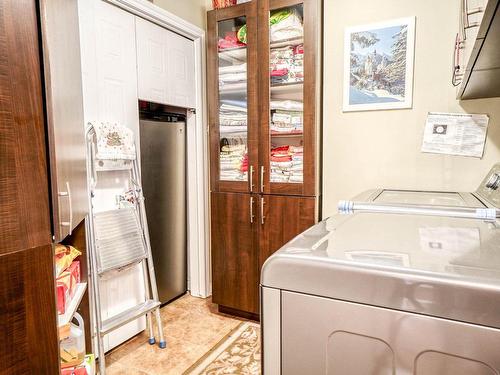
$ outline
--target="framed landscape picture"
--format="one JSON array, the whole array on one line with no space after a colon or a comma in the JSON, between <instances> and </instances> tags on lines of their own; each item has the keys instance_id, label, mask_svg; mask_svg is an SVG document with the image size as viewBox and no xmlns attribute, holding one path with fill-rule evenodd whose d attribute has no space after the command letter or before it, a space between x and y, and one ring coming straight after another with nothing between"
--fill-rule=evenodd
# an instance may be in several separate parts
<instances>
[{"instance_id":1,"label":"framed landscape picture","mask_svg":"<svg viewBox=\"0 0 500 375\"><path fill-rule=\"evenodd\" d=\"M411 108L412 104L413 63L414 57L415 25L415 17L411 17L374 24L347 28L345 35L344 92L343 99L343 111L349 111Z\"/></svg>"}]
</instances>

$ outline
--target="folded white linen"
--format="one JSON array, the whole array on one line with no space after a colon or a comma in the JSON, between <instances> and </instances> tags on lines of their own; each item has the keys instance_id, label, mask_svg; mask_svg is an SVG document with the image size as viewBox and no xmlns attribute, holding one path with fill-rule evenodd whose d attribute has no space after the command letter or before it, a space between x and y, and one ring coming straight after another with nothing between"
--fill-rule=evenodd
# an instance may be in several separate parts
<instances>
[{"instance_id":1,"label":"folded white linen","mask_svg":"<svg viewBox=\"0 0 500 375\"><path fill-rule=\"evenodd\" d=\"M134 140L134 134L132 130L124 126L115 123L105 122L95 122L90 124L95 129L97 145L96 158L102 160L136 160L136 150Z\"/></svg>"}]
</instances>

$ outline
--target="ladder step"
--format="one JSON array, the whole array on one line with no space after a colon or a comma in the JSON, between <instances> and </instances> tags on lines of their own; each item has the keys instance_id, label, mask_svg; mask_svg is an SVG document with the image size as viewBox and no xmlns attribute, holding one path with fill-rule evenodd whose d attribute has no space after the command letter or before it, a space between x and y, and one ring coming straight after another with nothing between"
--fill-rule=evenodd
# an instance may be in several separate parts
<instances>
[{"instance_id":1,"label":"ladder step","mask_svg":"<svg viewBox=\"0 0 500 375\"><path fill-rule=\"evenodd\" d=\"M124 264L119 263L112 267L102 270L98 270L98 274L100 278L101 277L105 274L111 271L118 270L126 269L135 265L147 259L147 255L142 255L144 256L140 256L136 259L128 262Z\"/></svg>"},{"instance_id":2,"label":"ladder step","mask_svg":"<svg viewBox=\"0 0 500 375\"><path fill-rule=\"evenodd\" d=\"M133 307L107 319L102 322L102 326L100 331L101 337L116 329L146 314L159 307L162 304L158 301L151 300L147 300L139 305Z\"/></svg>"},{"instance_id":3,"label":"ladder step","mask_svg":"<svg viewBox=\"0 0 500 375\"><path fill-rule=\"evenodd\" d=\"M125 208L95 213L94 215L95 243L97 259L97 269L99 274L131 264L147 257L147 250L144 242L143 231L137 212L134 208Z\"/></svg>"}]
</instances>

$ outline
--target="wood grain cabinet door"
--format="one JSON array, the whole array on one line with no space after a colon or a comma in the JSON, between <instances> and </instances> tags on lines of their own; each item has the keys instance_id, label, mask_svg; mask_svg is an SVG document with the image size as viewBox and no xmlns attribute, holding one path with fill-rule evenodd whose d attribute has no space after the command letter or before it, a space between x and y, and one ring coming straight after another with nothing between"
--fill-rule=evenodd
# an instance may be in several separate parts
<instances>
[{"instance_id":1,"label":"wood grain cabinet door","mask_svg":"<svg viewBox=\"0 0 500 375\"><path fill-rule=\"evenodd\" d=\"M257 217L256 213L258 196L248 194L230 193L211 193L212 219L212 269L213 291L213 302L226 307L253 313L258 313L258 288L259 284L257 266L258 259L256 235Z\"/></svg>"},{"instance_id":2,"label":"wood grain cabinet door","mask_svg":"<svg viewBox=\"0 0 500 375\"><path fill-rule=\"evenodd\" d=\"M320 64L321 56L321 17L320 0L260 0L258 11L258 44L260 65L258 90L259 108L259 193L298 196L316 196L319 192L318 178L319 142L321 90ZM271 28L272 17L283 11L302 25L296 29L282 33Z\"/></svg>"},{"instance_id":3,"label":"wood grain cabinet door","mask_svg":"<svg viewBox=\"0 0 500 375\"><path fill-rule=\"evenodd\" d=\"M259 207L260 244L259 259L259 272L266 259L279 249L289 241L313 225L317 222L316 198L312 197L301 197L260 195L258 203Z\"/></svg>"},{"instance_id":4,"label":"wood grain cabinet door","mask_svg":"<svg viewBox=\"0 0 500 375\"><path fill-rule=\"evenodd\" d=\"M211 190L221 192L257 193L259 184L257 170L258 162L258 136L259 132L257 82L259 64L258 57L256 0L241 4L208 12L207 27L207 91L208 119L210 142L210 156ZM243 35L237 36L237 30L246 30Z\"/></svg>"}]
</instances>

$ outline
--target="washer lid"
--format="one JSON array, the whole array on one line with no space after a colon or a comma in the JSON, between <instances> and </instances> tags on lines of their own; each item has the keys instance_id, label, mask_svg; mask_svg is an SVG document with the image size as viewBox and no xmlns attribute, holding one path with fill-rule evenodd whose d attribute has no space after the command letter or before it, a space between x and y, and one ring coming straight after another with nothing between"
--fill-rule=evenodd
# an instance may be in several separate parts
<instances>
[{"instance_id":1,"label":"washer lid","mask_svg":"<svg viewBox=\"0 0 500 375\"><path fill-rule=\"evenodd\" d=\"M372 305L419 313L500 328L500 227L498 222L484 222L479 220L429 216L364 213L358 213L353 215L336 215L316 225L297 237L268 259L263 268L261 283L265 286Z\"/></svg>"},{"instance_id":2,"label":"washer lid","mask_svg":"<svg viewBox=\"0 0 500 375\"><path fill-rule=\"evenodd\" d=\"M484 205L470 193L448 192L419 191L401 190L393 190L383 189L372 200L373 202L382 203L418 204L423 205L449 206L468 207L483 207Z\"/></svg>"}]
</instances>

